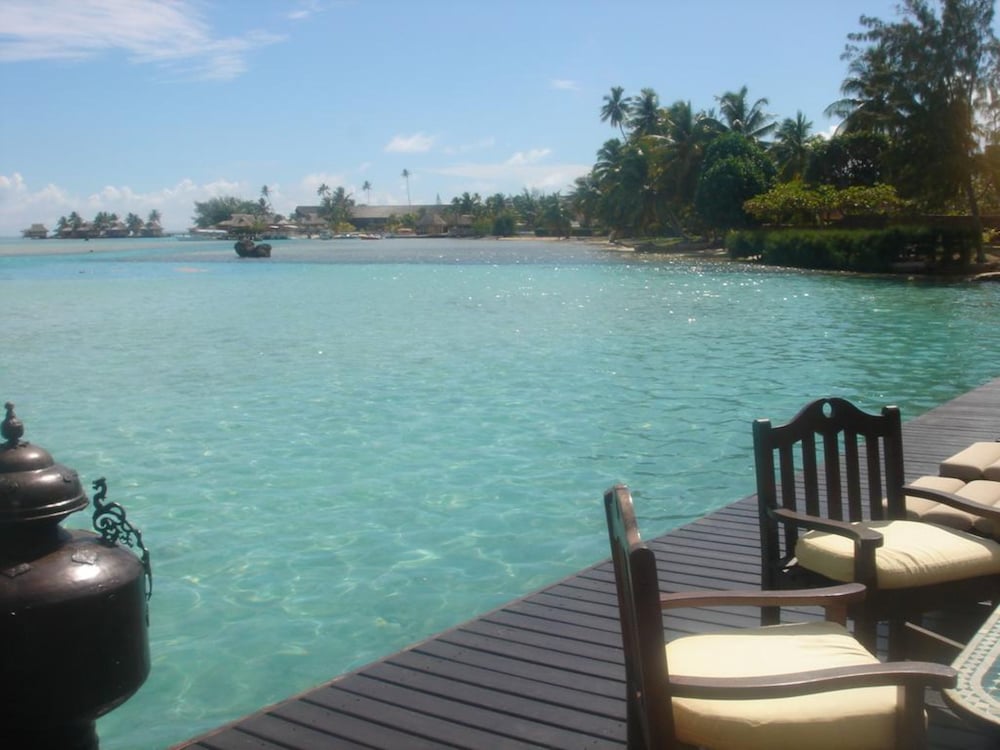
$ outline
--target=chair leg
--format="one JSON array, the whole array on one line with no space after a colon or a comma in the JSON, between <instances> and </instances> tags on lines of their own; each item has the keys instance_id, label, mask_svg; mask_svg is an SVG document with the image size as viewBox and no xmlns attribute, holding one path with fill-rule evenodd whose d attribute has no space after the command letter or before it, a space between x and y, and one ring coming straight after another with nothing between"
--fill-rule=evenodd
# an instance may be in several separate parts
<instances>
[{"instance_id":1,"label":"chair leg","mask_svg":"<svg viewBox=\"0 0 1000 750\"><path fill-rule=\"evenodd\" d=\"M780 623L780 607L761 607L760 612L761 626L775 625Z\"/></svg>"},{"instance_id":2,"label":"chair leg","mask_svg":"<svg viewBox=\"0 0 1000 750\"><path fill-rule=\"evenodd\" d=\"M908 635L907 633L906 620L902 618L892 618L889 622L888 645L888 661L901 661L907 658L907 653L906 642Z\"/></svg>"},{"instance_id":3,"label":"chair leg","mask_svg":"<svg viewBox=\"0 0 1000 750\"><path fill-rule=\"evenodd\" d=\"M899 750L926 750L927 742L926 725L924 711L924 686L898 687L900 707L897 714L896 741L895 747Z\"/></svg>"},{"instance_id":4,"label":"chair leg","mask_svg":"<svg viewBox=\"0 0 1000 750\"><path fill-rule=\"evenodd\" d=\"M854 637L873 655L877 655L877 621L868 614L862 606L855 612L854 621Z\"/></svg>"}]
</instances>

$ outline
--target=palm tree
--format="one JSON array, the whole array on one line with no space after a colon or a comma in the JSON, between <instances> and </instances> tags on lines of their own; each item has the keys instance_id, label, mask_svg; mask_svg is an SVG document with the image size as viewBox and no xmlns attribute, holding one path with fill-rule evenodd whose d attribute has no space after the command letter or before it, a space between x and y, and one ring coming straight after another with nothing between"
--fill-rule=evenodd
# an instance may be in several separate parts
<instances>
[{"instance_id":1,"label":"palm tree","mask_svg":"<svg viewBox=\"0 0 1000 750\"><path fill-rule=\"evenodd\" d=\"M140 216L131 212L127 214L125 222L131 236L140 236L143 225L143 222Z\"/></svg>"},{"instance_id":2,"label":"palm tree","mask_svg":"<svg viewBox=\"0 0 1000 750\"><path fill-rule=\"evenodd\" d=\"M800 110L795 119L787 118L781 123L776 132L776 138L771 149L776 161L779 172L785 181L804 176L810 150L816 138L808 134L812 127L812 122L807 120Z\"/></svg>"},{"instance_id":3,"label":"palm tree","mask_svg":"<svg viewBox=\"0 0 1000 750\"><path fill-rule=\"evenodd\" d=\"M628 121L629 115L629 108L628 99L623 98L624 88L619 86L615 86L611 88L610 94L604 96L604 104L601 109L600 113L602 122L609 122L612 127L618 127L622 134L623 139L625 138L624 123Z\"/></svg>"},{"instance_id":4,"label":"palm tree","mask_svg":"<svg viewBox=\"0 0 1000 750\"><path fill-rule=\"evenodd\" d=\"M763 110L769 103L766 98L760 98L750 105L747 100L748 88L744 86L737 92L728 92L717 98L720 106L720 113L726 126L730 131L739 133L755 141L759 141L771 133L777 126L772 115L767 113Z\"/></svg>"},{"instance_id":5,"label":"palm tree","mask_svg":"<svg viewBox=\"0 0 1000 750\"><path fill-rule=\"evenodd\" d=\"M893 84L893 73L884 47L875 46L859 52L848 64L848 76L841 84L842 98L829 105L824 111L827 116L839 117L842 121L837 130L845 133L868 131L882 133L891 136L896 135L898 122L902 119L903 102Z\"/></svg>"},{"instance_id":6,"label":"palm tree","mask_svg":"<svg viewBox=\"0 0 1000 750\"><path fill-rule=\"evenodd\" d=\"M324 198L330 194L330 187L326 183L322 183L317 189L317 194L321 199Z\"/></svg>"},{"instance_id":7,"label":"palm tree","mask_svg":"<svg viewBox=\"0 0 1000 750\"><path fill-rule=\"evenodd\" d=\"M718 121L709 113L702 111L694 113L690 101L676 101L667 111L667 133L669 144L667 164L673 176L674 189L682 201L689 202L693 200L698 175L705 148L721 131Z\"/></svg>"},{"instance_id":8,"label":"palm tree","mask_svg":"<svg viewBox=\"0 0 1000 750\"><path fill-rule=\"evenodd\" d=\"M365 180L362 186L362 190L366 192L367 196L367 203L370 204L370 194L372 186L369 180Z\"/></svg>"},{"instance_id":9,"label":"palm tree","mask_svg":"<svg viewBox=\"0 0 1000 750\"><path fill-rule=\"evenodd\" d=\"M600 198L600 190L592 171L590 174L575 178L574 187L568 196L569 204L572 208L582 219L583 226L590 226L592 218L597 214Z\"/></svg>"},{"instance_id":10,"label":"palm tree","mask_svg":"<svg viewBox=\"0 0 1000 750\"><path fill-rule=\"evenodd\" d=\"M259 212L262 217L270 212L270 206L269 202L270 190L266 184L262 186L258 203Z\"/></svg>"},{"instance_id":11,"label":"palm tree","mask_svg":"<svg viewBox=\"0 0 1000 750\"><path fill-rule=\"evenodd\" d=\"M629 105L629 121L633 129L633 137L653 135L660 133L662 117L657 93L652 88L643 88L639 96L630 100Z\"/></svg>"},{"instance_id":12,"label":"palm tree","mask_svg":"<svg viewBox=\"0 0 1000 750\"><path fill-rule=\"evenodd\" d=\"M409 181L410 173L408 169L404 168L401 175L406 181L408 207L411 207L410 192L410 188Z\"/></svg>"}]
</instances>

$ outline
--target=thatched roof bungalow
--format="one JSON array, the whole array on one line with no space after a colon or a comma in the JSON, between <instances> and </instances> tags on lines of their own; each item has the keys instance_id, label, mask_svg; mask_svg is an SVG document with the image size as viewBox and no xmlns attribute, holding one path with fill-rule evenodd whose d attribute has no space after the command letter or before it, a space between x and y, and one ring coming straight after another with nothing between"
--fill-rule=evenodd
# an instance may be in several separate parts
<instances>
[{"instance_id":1,"label":"thatched roof bungalow","mask_svg":"<svg viewBox=\"0 0 1000 750\"><path fill-rule=\"evenodd\" d=\"M34 223L27 229L22 230L23 237L27 239L46 239L48 236L48 230L42 223Z\"/></svg>"}]
</instances>

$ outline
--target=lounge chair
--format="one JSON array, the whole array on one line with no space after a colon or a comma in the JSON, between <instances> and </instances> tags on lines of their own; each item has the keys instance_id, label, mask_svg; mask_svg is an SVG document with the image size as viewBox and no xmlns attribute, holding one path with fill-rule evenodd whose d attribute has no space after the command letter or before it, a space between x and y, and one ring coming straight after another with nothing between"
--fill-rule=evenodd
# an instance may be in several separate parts
<instances>
[{"instance_id":1,"label":"lounge chair","mask_svg":"<svg viewBox=\"0 0 1000 750\"><path fill-rule=\"evenodd\" d=\"M889 658L900 659L905 652L906 622L919 623L923 613L986 600L995 600L1000 592L1000 543L935 523L907 520L906 495L927 499L1000 524L1000 509L975 503L966 498L927 487L904 486L901 420L898 408L887 405L879 414L866 414L844 399L830 398L811 402L786 424L774 427L767 419L756 420L753 427L761 540L761 577L765 590L855 581L869 589L863 605L852 608L858 638L874 653L877 621L889 621ZM764 612L765 624L774 613Z\"/></svg>"},{"instance_id":2,"label":"lounge chair","mask_svg":"<svg viewBox=\"0 0 1000 750\"><path fill-rule=\"evenodd\" d=\"M847 608L865 597L864 586L852 584L802 591L764 592L712 591L660 594L655 553L641 541L629 489L621 485L608 489L604 499L614 567L625 660L628 747L632 750L665 750L693 746L739 750L771 750L777 748L807 748L811 750L925 748L924 687L940 689L954 685L957 673L948 666L919 662L882 664L844 628ZM684 636L664 644L663 609L716 606L824 607L827 619L701 635Z\"/></svg>"}]
</instances>

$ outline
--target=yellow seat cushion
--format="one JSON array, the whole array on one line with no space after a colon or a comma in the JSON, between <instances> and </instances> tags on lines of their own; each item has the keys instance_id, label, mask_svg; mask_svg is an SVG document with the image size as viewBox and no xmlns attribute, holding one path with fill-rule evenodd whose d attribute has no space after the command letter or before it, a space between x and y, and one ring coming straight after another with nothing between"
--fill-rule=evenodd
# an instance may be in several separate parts
<instances>
[{"instance_id":1,"label":"yellow seat cushion","mask_svg":"<svg viewBox=\"0 0 1000 750\"><path fill-rule=\"evenodd\" d=\"M956 494L982 504L996 508L1000 506L1000 481L980 480L975 480L968 483L960 490ZM976 532L990 536L997 537L1000 532L1000 526L995 521L979 516L974 516L973 526Z\"/></svg>"},{"instance_id":2,"label":"yellow seat cushion","mask_svg":"<svg viewBox=\"0 0 1000 750\"><path fill-rule=\"evenodd\" d=\"M994 537L1000 536L1000 525L992 520L966 512L926 498L906 496L907 519L924 521L965 531L970 531ZM966 483L958 478L926 476L918 479L910 484L948 492L987 506L996 508L1000 507L1000 481L982 480L974 480Z\"/></svg>"},{"instance_id":3,"label":"yellow seat cushion","mask_svg":"<svg viewBox=\"0 0 1000 750\"><path fill-rule=\"evenodd\" d=\"M976 517L968 513L925 498L906 496L905 501L907 516L909 520L926 521L965 531L972 530ZM967 484L959 478L928 475L920 477L909 484L916 486L956 494Z\"/></svg>"},{"instance_id":4,"label":"yellow seat cushion","mask_svg":"<svg viewBox=\"0 0 1000 750\"><path fill-rule=\"evenodd\" d=\"M967 448L941 462L939 471L942 476L949 476L969 481L987 478L985 473L988 469L992 476L997 470L992 466L1000 461L1000 442L975 442Z\"/></svg>"},{"instance_id":5,"label":"yellow seat cushion","mask_svg":"<svg viewBox=\"0 0 1000 750\"><path fill-rule=\"evenodd\" d=\"M837 750L893 747L897 689L893 686L833 691L780 699L720 700L673 698L676 734L681 741L706 748L739 748L743 750L775 750L779 748L801 748L811 750ZM709 677L742 677L771 675L834 667L878 663L844 628L834 623L814 622L749 629L714 635L697 635L678 638L665 646L670 674Z\"/></svg>"},{"instance_id":6,"label":"yellow seat cushion","mask_svg":"<svg viewBox=\"0 0 1000 750\"><path fill-rule=\"evenodd\" d=\"M877 584L881 589L907 588L1000 573L1000 544L968 533L924 522L900 521L868 521L857 524L882 533L884 545L876 550ZM846 537L824 532L811 531L800 537L796 546L796 556L800 565L837 581L852 581L854 576L854 543Z\"/></svg>"}]
</instances>

